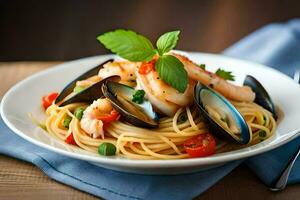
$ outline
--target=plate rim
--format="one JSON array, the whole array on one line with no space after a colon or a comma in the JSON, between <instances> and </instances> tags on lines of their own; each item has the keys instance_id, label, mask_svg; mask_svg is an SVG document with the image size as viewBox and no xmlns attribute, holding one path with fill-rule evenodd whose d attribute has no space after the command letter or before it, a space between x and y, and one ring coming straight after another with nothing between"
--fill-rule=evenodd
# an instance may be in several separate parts
<instances>
[{"instance_id":1,"label":"plate rim","mask_svg":"<svg viewBox=\"0 0 300 200\"><path fill-rule=\"evenodd\" d=\"M223 163L242 159L263 153L271 150L283 145L297 137L300 133L300 127L296 130L290 132L281 137L281 141L272 145L260 147L251 151L241 152L230 154L209 157L167 160L137 160L122 158L118 159L101 156L94 156L67 151L42 142L28 136L20 130L6 118L5 109L6 99L16 90L24 84L30 81L36 77L42 76L50 72L54 72L61 68L64 65L74 62L97 59L98 58L106 58L117 57L113 54L106 54L102 55L92 56L65 62L33 74L18 82L5 93L0 104L0 113L5 124L16 134L26 140L40 147L59 154L70 157L91 162L99 163L105 165L119 166L140 168L149 167L159 168L176 167L188 167L206 165L211 165L219 163ZM233 61L236 61L258 66L265 68L279 74L283 77L290 79L291 78L275 69L262 64L246 60L231 57L226 55L197 52L185 52L192 55L216 57Z\"/></svg>"}]
</instances>

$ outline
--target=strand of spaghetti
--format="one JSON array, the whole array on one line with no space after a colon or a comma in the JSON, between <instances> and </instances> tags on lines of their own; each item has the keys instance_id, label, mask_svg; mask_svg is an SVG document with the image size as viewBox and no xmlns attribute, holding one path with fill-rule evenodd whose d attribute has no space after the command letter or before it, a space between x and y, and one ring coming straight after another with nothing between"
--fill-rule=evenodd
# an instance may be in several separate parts
<instances>
[{"instance_id":1,"label":"strand of spaghetti","mask_svg":"<svg viewBox=\"0 0 300 200\"><path fill-rule=\"evenodd\" d=\"M271 134L270 130L264 126L257 124L250 124L250 127L254 127L258 129L263 130L265 131L267 135L266 138L268 138Z\"/></svg>"},{"instance_id":2,"label":"strand of spaghetti","mask_svg":"<svg viewBox=\"0 0 300 200\"><path fill-rule=\"evenodd\" d=\"M186 108L188 119L190 123L194 130L198 130L198 128L194 122L193 117L189 108L190 107L186 107Z\"/></svg>"},{"instance_id":3,"label":"strand of spaghetti","mask_svg":"<svg viewBox=\"0 0 300 200\"><path fill-rule=\"evenodd\" d=\"M63 110L60 112L48 121L47 120L46 127L47 125L47 130L52 131L53 134L62 140L64 140L67 133L67 130L60 128L62 122L61 122L65 115L64 111Z\"/></svg>"},{"instance_id":4,"label":"strand of spaghetti","mask_svg":"<svg viewBox=\"0 0 300 200\"><path fill-rule=\"evenodd\" d=\"M166 137L176 137L189 136L205 132L206 130L205 128L201 129L198 131L190 130L190 128L189 128L182 134L181 135L177 133L173 132L159 132L159 130L153 131L149 133L150 132L144 131L138 131L130 130L130 128L126 129L118 130L118 128L114 126L114 127L108 129L107 132L110 133L112 129L113 130L117 133L122 133L126 132L126 133L130 132L131 133L136 133L136 131L138 135L135 137L144 137L149 136L147 137L152 137L158 134L162 135ZM199 129L201 126L203 125L199 125Z\"/></svg>"},{"instance_id":5,"label":"strand of spaghetti","mask_svg":"<svg viewBox=\"0 0 300 200\"><path fill-rule=\"evenodd\" d=\"M159 138L167 144L173 149L174 149L174 151L178 154L182 154L176 146L172 141L172 140L167 138L160 135L159 134Z\"/></svg>"},{"instance_id":6,"label":"strand of spaghetti","mask_svg":"<svg viewBox=\"0 0 300 200\"><path fill-rule=\"evenodd\" d=\"M184 154L176 155L164 155L157 153L156 153L152 151L143 143L141 143L142 148L150 155L156 158L163 159L175 159L184 158L185 155Z\"/></svg>"},{"instance_id":7,"label":"strand of spaghetti","mask_svg":"<svg viewBox=\"0 0 300 200\"><path fill-rule=\"evenodd\" d=\"M85 133L81 128L80 125L80 121L76 118L74 118L75 121L73 129L78 133L77 136L79 140L80 141L85 144L87 145L96 146L98 147L101 144L105 142L107 142L111 143L115 145L116 143L115 139L111 138L112 139L106 139L108 138L102 139L92 138Z\"/></svg>"},{"instance_id":8,"label":"strand of spaghetti","mask_svg":"<svg viewBox=\"0 0 300 200\"><path fill-rule=\"evenodd\" d=\"M80 122L76 119L78 118L72 118L72 120L70 124L70 128L72 131L73 137L77 145L82 148L91 152L95 152L95 153L97 152L97 148L90 147L82 143L79 139L78 135L80 135L80 131L77 128L76 123L78 123Z\"/></svg>"},{"instance_id":9,"label":"strand of spaghetti","mask_svg":"<svg viewBox=\"0 0 300 200\"><path fill-rule=\"evenodd\" d=\"M65 134L60 133L65 130L60 130L56 127L54 121L55 123L56 118L55 120L55 116L54 118L50 118L48 122L47 120L46 126L48 131L52 133L52 135L53 135L58 138L62 140L64 140Z\"/></svg>"},{"instance_id":10,"label":"strand of spaghetti","mask_svg":"<svg viewBox=\"0 0 300 200\"><path fill-rule=\"evenodd\" d=\"M120 150L123 154L125 156L128 158L134 159L145 160L151 160L155 159L155 157L146 155L141 155L129 152L123 147L125 146L120 146Z\"/></svg>"},{"instance_id":11,"label":"strand of spaghetti","mask_svg":"<svg viewBox=\"0 0 300 200\"><path fill-rule=\"evenodd\" d=\"M129 146L133 152L134 152L138 154L144 155L148 155L145 151L141 150L135 146L131 141L129 144Z\"/></svg>"},{"instance_id":12,"label":"strand of spaghetti","mask_svg":"<svg viewBox=\"0 0 300 200\"><path fill-rule=\"evenodd\" d=\"M173 149L168 149L164 150L157 152L155 153L170 155L174 155L175 153ZM185 152L186 151L182 152L183 153L179 155L182 155L182 158L187 158L190 156Z\"/></svg>"},{"instance_id":13,"label":"strand of spaghetti","mask_svg":"<svg viewBox=\"0 0 300 200\"><path fill-rule=\"evenodd\" d=\"M182 108L181 108L179 109L178 109L173 118L172 123L172 127L175 132L181 134L182 131L179 130L181 129L179 129L177 124L178 118L182 111Z\"/></svg>"}]
</instances>

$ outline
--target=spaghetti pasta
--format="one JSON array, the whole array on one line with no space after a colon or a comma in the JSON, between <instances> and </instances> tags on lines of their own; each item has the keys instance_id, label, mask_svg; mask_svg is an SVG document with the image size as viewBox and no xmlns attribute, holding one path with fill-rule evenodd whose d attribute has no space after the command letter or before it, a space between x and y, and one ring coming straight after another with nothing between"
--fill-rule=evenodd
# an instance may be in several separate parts
<instances>
[{"instance_id":1,"label":"spaghetti pasta","mask_svg":"<svg viewBox=\"0 0 300 200\"><path fill-rule=\"evenodd\" d=\"M167 117L159 119L159 127L155 129L149 129L136 127L123 121L114 121L105 129L105 139L93 138L81 128L79 120L75 117L73 113L76 108L81 107L85 108L89 105L80 103L74 103L63 107L53 104L47 109L46 113L48 116L46 122L46 126L49 133L64 141L71 133L79 148L96 153L99 145L106 142L114 144L117 148L117 155L132 159L174 159L189 158L188 154L184 150L183 143L194 136L207 132L208 128L202 117L198 114L198 110L194 107L179 108L173 117ZM276 128L276 123L271 113L255 103L249 103L232 101L232 104L238 109L245 119L250 129L252 139L249 144L245 145L232 144L220 141L220 143L217 147L217 152L219 153L228 151L259 143L262 140L269 138L274 132ZM66 115L70 116L72 119L68 130L63 125L63 120ZM185 121L179 121L179 116L183 114L187 116ZM262 130L266 134L262 136L259 134Z\"/></svg>"}]
</instances>

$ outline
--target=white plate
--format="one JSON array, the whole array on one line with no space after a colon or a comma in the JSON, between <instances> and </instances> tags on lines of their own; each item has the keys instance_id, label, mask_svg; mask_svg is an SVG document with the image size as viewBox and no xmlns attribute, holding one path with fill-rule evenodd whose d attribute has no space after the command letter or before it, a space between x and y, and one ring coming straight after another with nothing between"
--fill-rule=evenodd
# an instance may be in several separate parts
<instances>
[{"instance_id":1,"label":"white plate","mask_svg":"<svg viewBox=\"0 0 300 200\"><path fill-rule=\"evenodd\" d=\"M282 74L275 70L259 64L244 61L218 55L198 53L189 53L189 57L197 63L202 63L207 65L209 70L214 70L219 67L232 71L236 78L237 84L241 84L246 74L254 75L265 87L273 99L276 105L280 107L284 114L283 118L279 124L276 132L273 137L259 144L246 148L230 152L218 154L210 157L178 160L135 160L123 159L115 157L105 157L90 153L71 146L50 136L45 132L32 123L28 117L28 113L33 113L33 115L40 119L44 119L45 117L40 106L41 97L46 94L53 91L59 91L68 83L80 74L113 56L111 55L99 56L81 59L62 64L29 77L12 87L5 95L2 101L1 108L1 114L5 122L14 132L28 141L51 151L78 159L85 160L104 167L120 171L124 171L137 173L158 174L170 174L190 172L220 165L227 162L248 157L273 149L295 138L300 130L300 87L290 78Z\"/></svg>"}]
</instances>

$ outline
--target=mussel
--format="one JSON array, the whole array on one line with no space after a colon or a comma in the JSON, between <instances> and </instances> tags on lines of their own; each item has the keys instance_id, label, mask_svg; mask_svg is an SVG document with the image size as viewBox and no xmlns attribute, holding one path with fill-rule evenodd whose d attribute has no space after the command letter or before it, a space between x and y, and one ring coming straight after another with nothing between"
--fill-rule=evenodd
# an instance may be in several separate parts
<instances>
[{"instance_id":1,"label":"mussel","mask_svg":"<svg viewBox=\"0 0 300 200\"><path fill-rule=\"evenodd\" d=\"M73 103L81 102L84 103L91 103L95 100L99 99L99 98L103 97L102 89L102 85L108 80L120 81L120 77L118 76L110 76L92 85L80 92L66 99L62 102L60 103L59 101L59 106L64 106Z\"/></svg>"},{"instance_id":2,"label":"mussel","mask_svg":"<svg viewBox=\"0 0 300 200\"><path fill-rule=\"evenodd\" d=\"M194 98L195 102L201 113L208 123L210 128L213 133L231 141L243 144L247 144L251 140L251 136L249 128L244 118L234 106L224 97L212 89L203 85L199 82L194 89Z\"/></svg>"},{"instance_id":3,"label":"mussel","mask_svg":"<svg viewBox=\"0 0 300 200\"><path fill-rule=\"evenodd\" d=\"M56 97L55 103L58 103L65 99L68 95L72 93L74 88L75 88L76 84L77 81L84 80L92 76L97 75L99 71L106 63L114 61L112 60L114 59L110 59L106 61L89 70L78 77L71 82L62 90L57 98ZM79 102L79 100L84 100L84 102L88 102L91 100L87 97L89 96L87 94L86 97L82 98L82 94L78 93L77 95L72 97L72 99L68 99L70 100L66 102L66 101L61 104L61 106L69 104L75 102ZM99 85L103 85L100 83L96 83L93 89L96 88L98 88ZM73 101L77 99L75 98L79 98L78 101ZM78 94L79 96L79 97L77 96ZM100 91L101 93L101 90Z\"/></svg>"},{"instance_id":4,"label":"mussel","mask_svg":"<svg viewBox=\"0 0 300 200\"><path fill-rule=\"evenodd\" d=\"M139 127L152 128L156 128L158 125L158 116L153 110L151 103L144 98L143 103L139 104L133 102L132 99L133 95L136 91L135 89L126 85L121 84L113 81L107 80L102 86L102 91L105 97L109 99L114 107L122 116L124 120L134 125Z\"/></svg>"},{"instance_id":5,"label":"mussel","mask_svg":"<svg viewBox=\"0 0 300 200\"><path fill-rule=\"evenodd\" d=\"M266 90L259 81L252 76L251 75L247 75L244 81L244 85L251 87L254 92L255 92L256 96L254 102L261 106L270 111L275 119L277 119L277 116L274 104L270 96Z\"/></svg>"}]
</instances>

